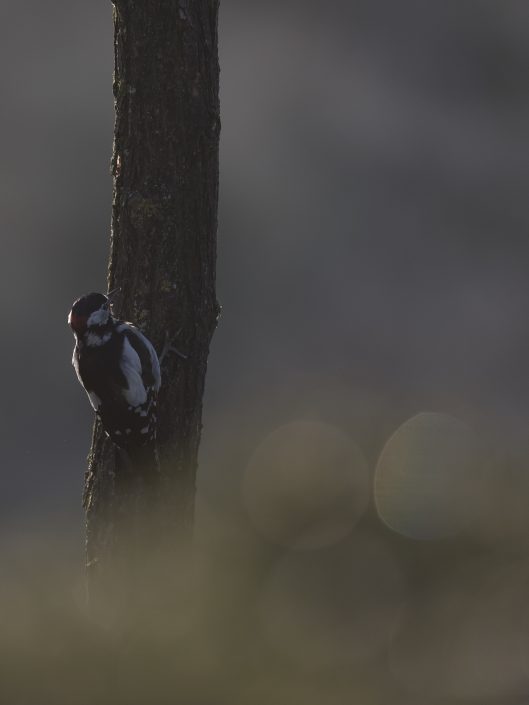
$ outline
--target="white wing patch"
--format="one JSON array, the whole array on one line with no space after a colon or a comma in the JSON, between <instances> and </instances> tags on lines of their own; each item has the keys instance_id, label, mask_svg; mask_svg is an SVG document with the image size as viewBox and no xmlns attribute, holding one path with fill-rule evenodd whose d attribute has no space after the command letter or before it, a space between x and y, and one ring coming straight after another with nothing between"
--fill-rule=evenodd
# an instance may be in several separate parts
<instances>
[{"instance_id":1,"label":"white wing patch","mask_svg":"<svg viewBox=\"0 0 529 705\"><path fill-rule=\"evenodd\" d=\"M154 387L155 391L158 392L161 385L161 373L159 361L155 348L149 340L141 332L141 331L131 324L125 324L128 331L136 336L148 350L150 355L152 372L155 380ZM141 375L141 368L140 373Z\"/></svg>"},{"instance_id":2,"label":"white wing patch","mask_svg":"<svg viewBox=\"0 0 529 705\"><path fill-rule=\"evenodd\" d=\"M141 376L142 370L140 358L125 336L123 339L123 346L120 364L121 369L127 381L128 388L122 391L127 402L134 407L145 403L147 397L147 393Z\"/></svg>"}]
</instances>

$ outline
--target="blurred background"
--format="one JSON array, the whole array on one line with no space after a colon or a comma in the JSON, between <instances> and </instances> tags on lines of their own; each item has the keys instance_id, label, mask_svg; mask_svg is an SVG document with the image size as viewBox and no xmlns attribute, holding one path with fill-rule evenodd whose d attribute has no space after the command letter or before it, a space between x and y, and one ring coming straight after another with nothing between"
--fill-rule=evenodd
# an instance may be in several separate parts
<instances>
[{"instance_id":1,"label":"blurred background","mask_svg":"<svg viewBox=\"0 0 529 705\"><path fill-rule=\"evenodd\" d=\"M112 186L109 171L113 127L111 3L29 0L0 7L0 55L2 60L1 161L2 479L0 499L0 702L19 705L97 702L173 702L184 687L186 703L438 705L529 702L529 324L529 208L529 6L521 0L381 1L222 0L220 30L222 124L218 291L223 312L210 355L197 497L196 566L183 612L157 626L140 626L127 651L112 630L87 618L83 590L83 518L81 496L93 415L70 365L73 340L65 321L72 300L91 290L105 290ZM101 675L87 683L87 667Z\"/></svg>"}]
</instances>

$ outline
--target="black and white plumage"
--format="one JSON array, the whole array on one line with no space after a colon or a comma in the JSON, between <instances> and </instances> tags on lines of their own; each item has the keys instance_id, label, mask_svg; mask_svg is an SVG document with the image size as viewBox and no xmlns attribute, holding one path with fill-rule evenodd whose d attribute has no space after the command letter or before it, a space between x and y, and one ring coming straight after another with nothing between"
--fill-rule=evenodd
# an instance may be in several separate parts
<instances>
[{"instance_id":1,"label":"black and white plumage","mask_svg":"<svg viewBox=\"0 0 529 705\"><path fill-rule=\"evenodd\" d=\"M156 434L156 402L161 383L160 365L155 349L148 339L132 324L114 318L110 310L111 298L99 293L90 293L74 302L68 320L76 340L72 362L80 382L87 393L91 404L101 420L105 432L116 445L128 451L150 448L154 451Z\"/></svg>"}]
</instances>

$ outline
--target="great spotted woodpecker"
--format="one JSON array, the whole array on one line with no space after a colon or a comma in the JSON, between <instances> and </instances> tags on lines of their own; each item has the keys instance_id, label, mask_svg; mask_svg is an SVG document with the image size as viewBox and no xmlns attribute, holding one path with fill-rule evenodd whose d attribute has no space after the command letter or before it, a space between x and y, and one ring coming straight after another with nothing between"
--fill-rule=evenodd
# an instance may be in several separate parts
<instances>
[{"instance_id":1,"label":"great spotted woodpecker","mask_svg":"<svg viewBox=\"0 0 529 705\"><path fill-rule=\"evenodd\" d=\"M128 451L151 448L154 452L156 432L156 401L161 382L160 365L156 351L148 339L135 327L131 324L114 318L110 309L111 297L98 293L90 293L75 301L67 319L76 339L72 362L80 382L84 388L96 413L100 418L105 432L116 445Z\"/></svg>"}]
</instances>

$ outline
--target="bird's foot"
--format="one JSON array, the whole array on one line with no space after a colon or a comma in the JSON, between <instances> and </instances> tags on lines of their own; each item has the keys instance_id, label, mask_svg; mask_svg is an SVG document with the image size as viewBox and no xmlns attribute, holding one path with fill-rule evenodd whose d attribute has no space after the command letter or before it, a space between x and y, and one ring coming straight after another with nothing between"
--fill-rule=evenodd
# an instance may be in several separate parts
<instances>
[{"instance_id":1,"label":"bird's foot","mask_svg":"<svg viewBox=\"0 0 529 705\"><path fill-rule=\"evenodd\" d=\"M172 340L169 336L169 334L166 330L165 336L165 340L164 345L161 352L159 356L159 361L161 366L168 353L173 353L183 359L188 359L188 356L180 351L172 345L173 340L177 338L181 330L180 328Z\"/></svg>"}]
</instances>

